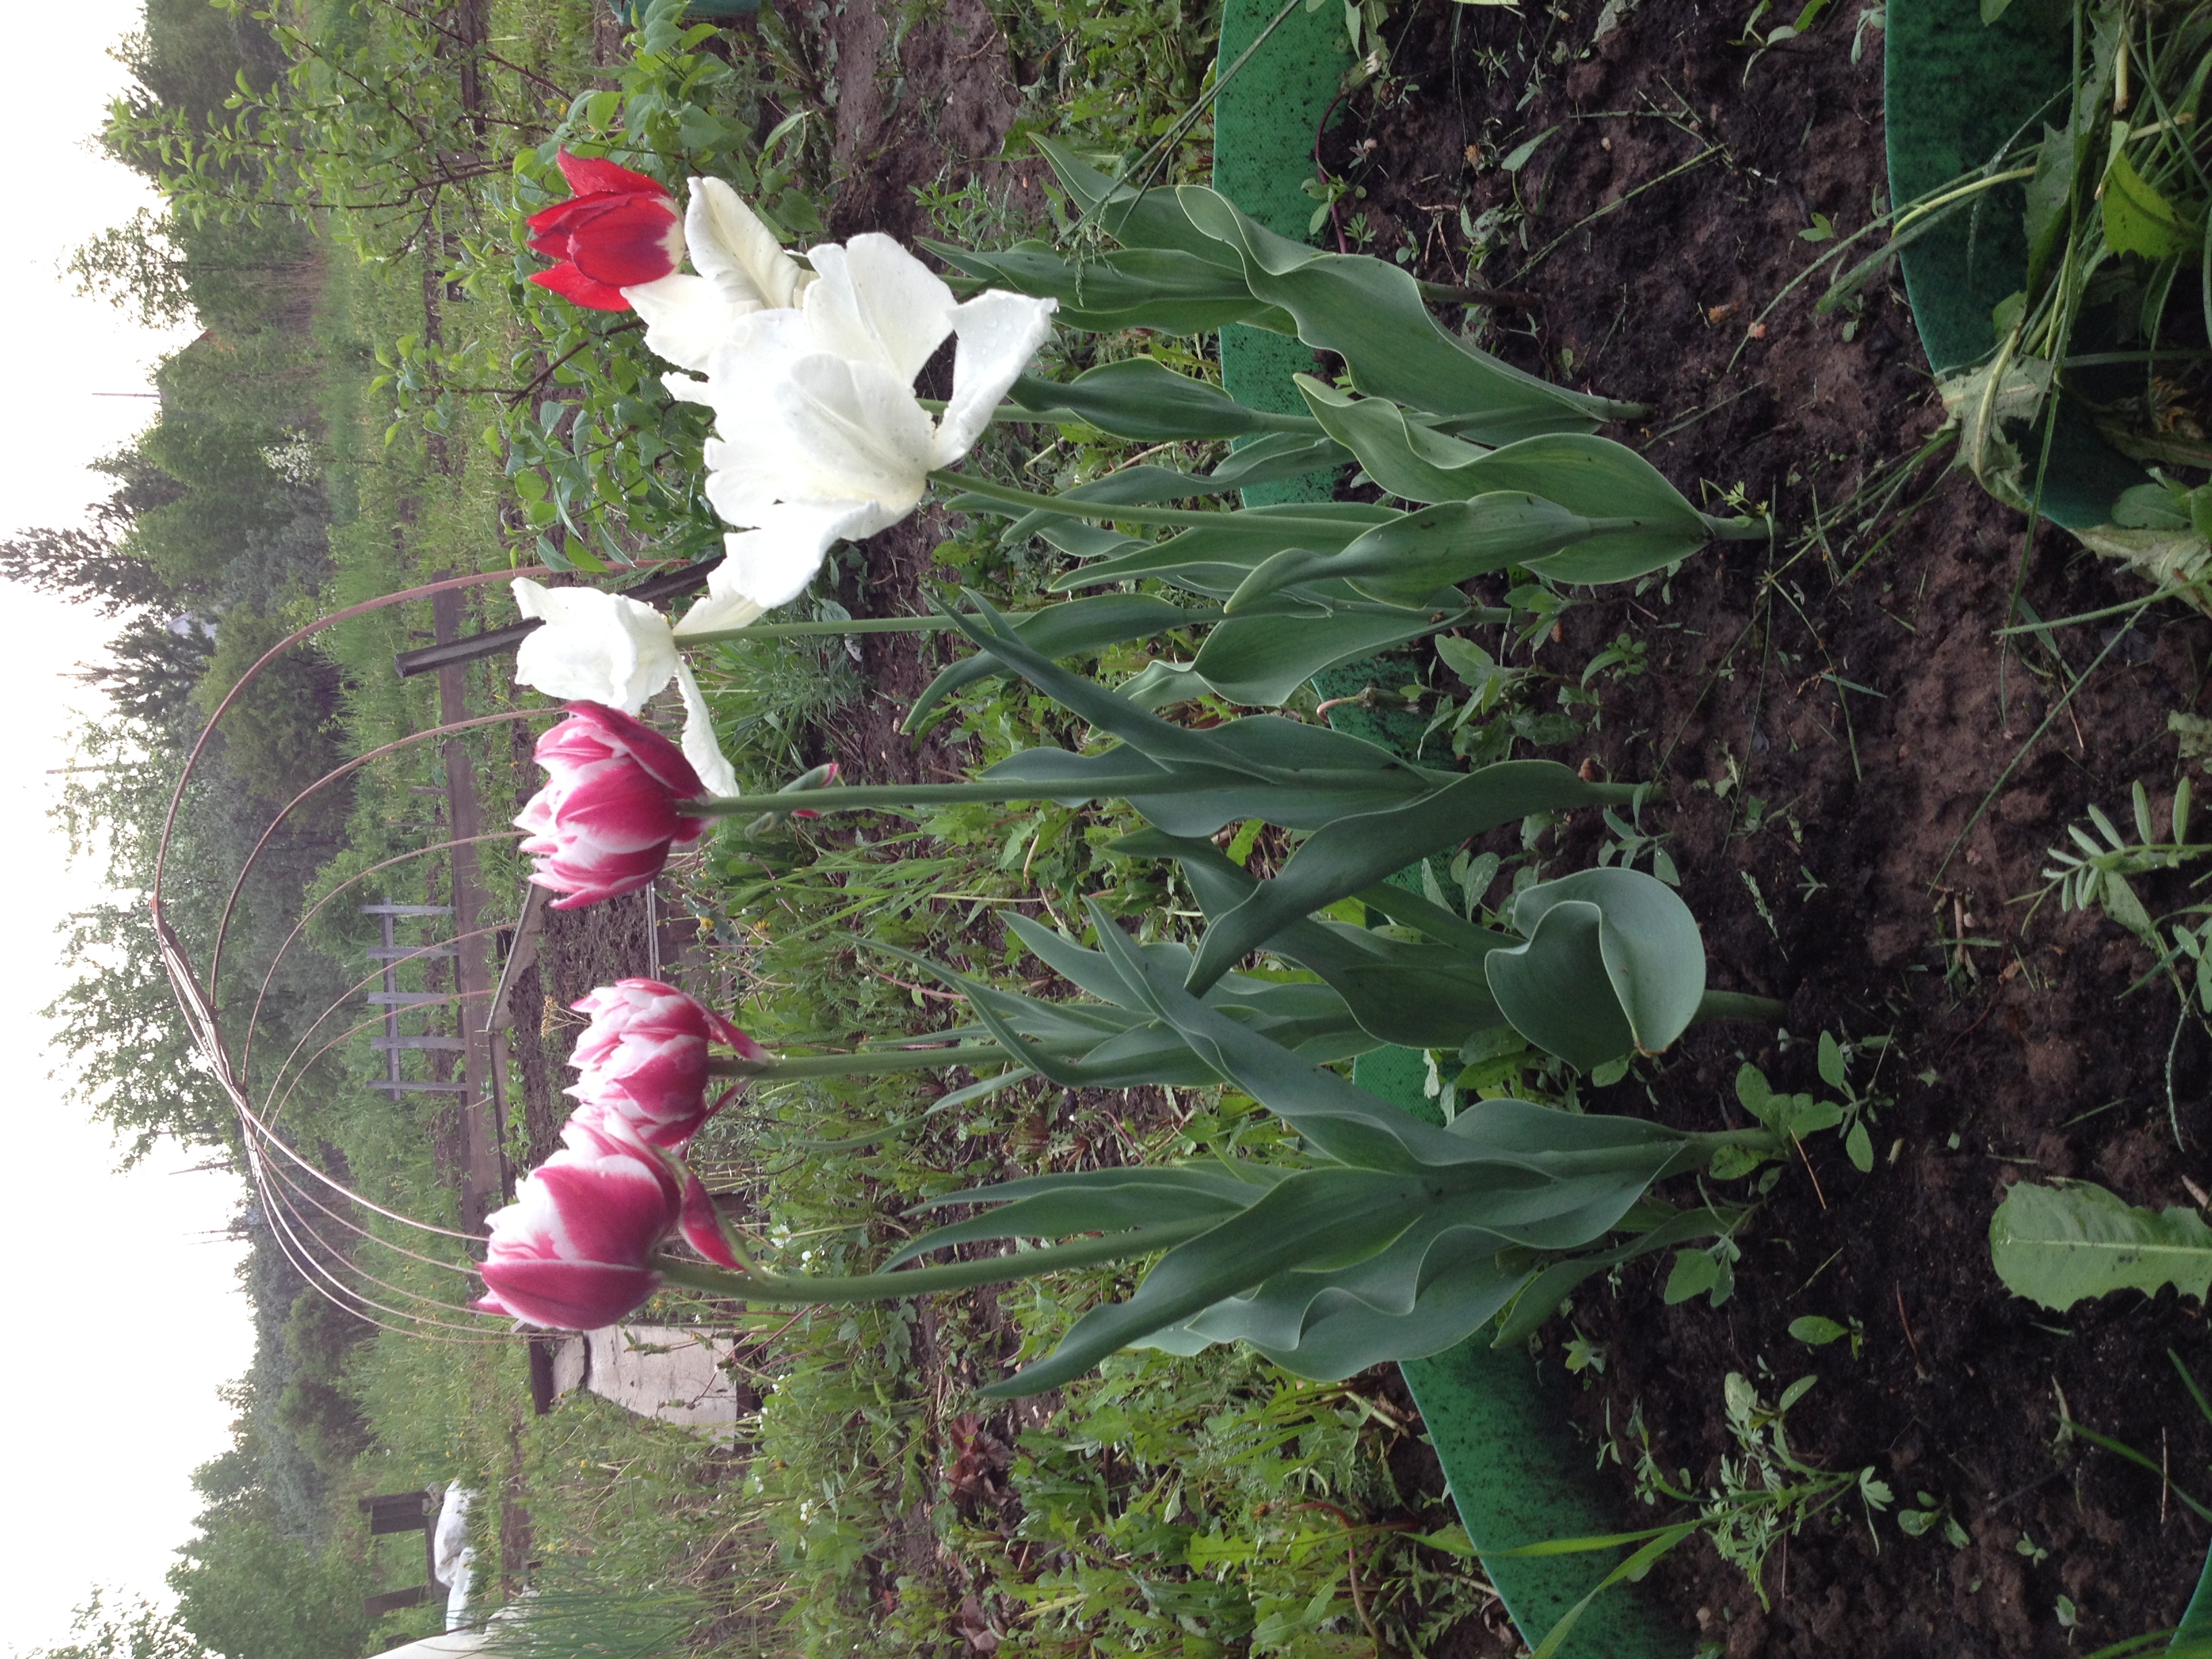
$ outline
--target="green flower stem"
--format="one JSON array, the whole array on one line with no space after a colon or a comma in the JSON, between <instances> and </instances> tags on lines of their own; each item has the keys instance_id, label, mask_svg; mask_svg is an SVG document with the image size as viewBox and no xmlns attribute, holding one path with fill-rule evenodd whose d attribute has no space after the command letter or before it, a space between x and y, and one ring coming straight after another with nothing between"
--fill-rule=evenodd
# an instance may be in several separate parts
<instances>
[{"instance_id":1,"label":"green flower stem","mask_svg":"<svg viewBox=\"0 0 2212 1659\"><path fill-rule=\"evenodd\" d=\"M1777 1000L1748 994L1708 990L1703 993L1692 1023L1721 1020L1741 1021L1779 1026L1786 1016L1786 1004Z\"/></svg>"},{"instance_id":2,"label":"green flower stem","mask_svg":"<svg viewBox=\"0 0 2212 1659\"><path fill-rule=\"evenodd\" d=\"M1049 495L1000 484L946 469L930 472L930 480L941 487L1029 509L1047 511L1063 516L1102 521L1116 521L1176 527L1200 527L1218 525L1225 515L1220 513L1130 506ZM1270 515L1268 524L1289 531L1303 528L1324 529L1340 538L1346 528L1343 521Z\"/></svg>"},{"instance_id":3,"label":"green flower stem","mask_svg":"<svg viewBox=\"0 0 2212 1659\"><path fill-rule=\"evenodd\" d=\"M780 1057L766 1062L751 1062L738 1059L711 1059L707 1065L710 1074L771 1083L795 1079L876 1074L997 1062L1015 1063L1017 1058L995 1042L930 1048L887 1048L843 1053ZM1097 1045L1106 1034L1101 1033L1081 1038L1049 1040L1029 1039L1031 1047L1052 1054L1080 1054Z\"/></svg>"},{"instance_id":4,"label":"green flower stem","mask_svg":"<svg viewBox=\"0 0 2212 1659\"><path fill-rule=\"evenodd\" d=\"M1089 799L1202 792L1252 780L1243 775L1191 769L1174 773L1155 772L1050 782L988 782L839 786L802 791L726 797L702 797L684 803L680 809L686 816L725 817L770 812L782 814L801 808L818 811L874 809L892 811L957 804L1008 804L1070 798Z\"/></svg>"},{"instance_id":5,"label":"green flower stem","mask_svg":"<svg viewBox=\"0 0 2212 1659\"><path fill-rule=\"evenodd\" d=\"M880 634L953 631L957 624L945 613L921 616L858 618L781 623L759 623L738 627L679 635L677 642L683 647L744 640L766 640ZM1187 606L1188 623L1171 623L1164 626L1203 625L1224 619L1220 606ZM1007 620L1018 624L1036 611L1005 612Z\"/></svg>"},{"instance_id":6,"label":"green flower stem","mask_svg":"<svg viewBox=\"0 0 2212 1659\"><path fill-rule=\"evenodd\" d=\"M1708 533L1718 540L1766 540L1772 535L1772 522L1765 518L1741 517L1723 519L1701 514Z\"/></svg>"},{"instance_id":7,"label":"green flower stem","mask_svg":"<svg viewBox=\"0 0 2212 1659\"><path fill-rule=\"evenodd\" d=\"M792 1304L836 1304L887 1300L1011 1282L1057 1271L1099 1265L1148 1255L1186 1241L1218 1225L1224 1217L1217 1211L1203 1217L968 1262L854 1276L788 1276L760 1270L733 1272L665 1255L655 1256L653 1266L668 1283L706 1293L748 1302Z\"/></svg>"},{"instance_id":8,"label":"green flower stem","mask_svg":"<svg viewBox=\"0 0 2212 1659\"><path fill-rule=\"evenodd\" d=\"M1240 407L1243 416L1255 427L1262 430L1291 432L1318 437L1326 435L1325 430L1314 417L1276 413ZM993 410L992 424L1069 424L1066 420L1055 420L1050 410L1035 410L1011 403L1001 404ZM948 404L943 400L920 397L915 400L931 413L941 415ZM1087 426L1091 422L1077 416L1078 422Z\"/></svg>"}]
</instances>

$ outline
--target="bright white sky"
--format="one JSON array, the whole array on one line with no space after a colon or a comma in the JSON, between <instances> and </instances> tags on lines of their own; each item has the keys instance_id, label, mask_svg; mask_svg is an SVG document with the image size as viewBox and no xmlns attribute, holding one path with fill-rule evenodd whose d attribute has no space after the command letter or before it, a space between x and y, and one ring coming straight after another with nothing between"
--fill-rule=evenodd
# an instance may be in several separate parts
<instances>
[{"instance_id":1,"label":"bright white sky","mask_svg":"<svg viewBox=\"0 0 2212 1659\"><path fill-rule=\"evenodd\" d=\"M25 1651L64 1636L72 1608L94 1583L163 1598L162 1576L196 1510L189 1472L225 1446L229 1413L214 1391L248 1365L251 1328L234 1274L241 1251L220 1234L236 1205L236 1182L222 1173L173 1173L200 1158L165 1148L130 1176L117 1175L109 1139L64 1104L40 1054L49 1031L37 1014L56 989L54 925L95 891L90 870L63 872L65 847L46 817L76 712L97 708L90 690L65 678L78 662L98 659L107 625L56 599L0 584L6 623L10 750L0 787L0 1052L11 1056L9 1189L0 1211L0 1254L19 1290L52 1281L66 1290L16 1300L17 1332L0 1374L0 1411L15 1515L0 1559L0 1650ZM149 400L92 394L145 392L152 362L191 336L151 337L101 301L76 298L57 267L70 249L151 199L136 177L100 157L85 142L126 76L106 50L142 21L141 0L71 0L70 4L9 7L18 108L9 161L15 178L36 181L37 210L15 215L0 263L0 315L7 316L9 396L0 401L0 536L27 526L73 523L112 486L85 464L126 442L149 419ZM43 1317L40 1308L84 1310L64 1324Z\"/></svg>"}]
</instances>

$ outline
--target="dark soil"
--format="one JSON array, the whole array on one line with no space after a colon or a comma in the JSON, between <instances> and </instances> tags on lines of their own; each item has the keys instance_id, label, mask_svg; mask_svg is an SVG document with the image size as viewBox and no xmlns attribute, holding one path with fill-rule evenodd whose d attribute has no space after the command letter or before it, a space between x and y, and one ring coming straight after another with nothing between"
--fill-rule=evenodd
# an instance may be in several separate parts
<instances>
[{"instance_id":1,"label":"dark soil","mask_svg":"<svg viewBox=\"0 0 2212 1659\"><path fill-rule=\"evenodd\" d=\"M1818 212L1847 234L1884 188L1880 33L1854 64L1849 15L1749 62L1735 17L1655 0L1592 47L1595 4L1566 21L1434 4L1413 9L1395 66L1419 94L1356 100L1322 158L1363 183L1373 252L1418 241L1421 276L1523 289L1541 302L1486 342L1518 365L1650 406L1648 422L1622 432L1686 491L1742 485L1783 526L1777 548L1733 543L1697 556L1662 593L1600 595L1575 611L1540 659L1569 676L1622 630L1650 643L1650 672L1610 685L1588 750L1612 776L1663 781L1668 845L1706 935L1715 982L1789 1000L1787 1051L1744 1026L1696 1031L1652 1081L1630 1080L1595 1103L1699 1127L1740 1122L1731 1079L1747 1057L1783 1087L1818 1090L1812 1037L1888 1036L1875 1173L1863 1176L1822 1136L1747 1232L1732 1300L1662 1306L1663 1263L1579 1299L1572 1322L1608 1356L1581 1413L1595 1435L1641 1407L1662 1466L1711 1481L1731 1445L1721 1407L1724 1375L1742 1371L1769 1397L1802 1373L1822 1377L1790 1419L1799 1454L1832 1468L1872 1465L1903 1498L1929 1492L1965 1525L1970 1547L1818 1526L1769 1560L1769 1608L1702 1544L1665 1563L1654 1579L1684 1624L1732 1656L2060 1654L2069 1645L2053 1610L2062 1593L2079 1607L2084 1646L2173 1623L2195 1582L2208 1530L2157 1479L2059 1433L2062 1413L2161 1458L2184 1486L2203 1485L2212 1440L2165 1354L2209 1369L2201 1306L2129 1294L2055 1317L2007 1294L1989 1265L1989 1216L2012 1180L2079 1175L2151 1206L2191 1202L2168 1112L2168 1052L2178 1008L2162 986L2128 993L2151 961L2116 924L2031 903L2051 848L2093 801L2120 817L2137 778L2163 810L2179 773L2166 712L2197 706L2212 629L2167 605L2123 640L2055 719L2052 703L2113 636L2112 623L2059 631L2056 651L2003 656L1997 639L2027 525L1954 476L1860 568L1878 532L1808 547L1796 538L1937 427L1942 415L1899 283L1875 289L1855 319L1813 314L1819 280L1766 311L1819 250L1799 238ZM2045 618L2096 610L2143 590L2050 530L2026 559L2026 598ZM2172 1048L2172 1103L2188 1146L2212 1136L2204 1036L2191 1022ZM1469 276L1460 213L1528 204L1527 247L1512 239ZM1802 1346L1785 1328L1808 1312L1863 1326L1863 1352ZM1581 867L1602 839L1591 823L1564 834L1559 868ZM1516 177L1495 163L1557 124Z\"/></svg>"},{"instance_id":2,"label":"dark soil","mask_svg":"<svg viewBox=\"0 0 2212 1659\"><path fill-rule=\"evenodd\" d=\"M1650 0L1597 42L1597 0L1547 11L1404 0L1392 79L1349 98L1321 158L1366 192L1338 216L1346 246L1410 259L1424 278L1517 290L1534 303L1471 319L1488 346L1524 368L1650 406L1646 420L1617 432L1711 510L1735 486L1783 527L1776 544L1725 543L1693 557L1663 590L1589 597L1537 660L1567 678L1623 631L1649 644L1648 672L1602 681L1602 718L1569 758L1665 786L1644 822L1661 830L1706 935L1714 983L1787 999L1790 1043L1741 1025L1701 1028L1656 1072L1599 1094L1595 1105L1702 1127L1742 1123L1731 1082L1747 1058L1783 1088L1817 1089L1812 1038L1887 1036L1872 1175L1820 1136L1747 1231L1730 1301L1662 1305L1663 1262L1578 1297L1571 1324L1605 1353L1578 1406L1593 1439L1641 1417L1668 1477L1713 1481L1727 1453L1723 1379L1741 1371L1770 1399L1801 1374L1822 1379L1790 1414L1792 1447L1826 1468L1871 1467L1906 1502L1929 1492L1971 1535L1964 1549L1880 1522L1878 1554L1854 1504L1773 1553L1761 1596L1700 1540L1667 1559L1651 1582L1686 1629L1729 1656L2064 1654L2059 1596L2078 1607L2083 1649L2174 1621L2195 1580L2209 1531L2159 1480L2061 1433L2062 1413L2166 1461L2183 1487L2204 1486L2212 1441L2165 1354L2212 1373L2200 1306L2126 1295L2055 1318L2008 1296L1989 1267L1988 1218L2009 1181L2078 1174L2141 1204L2188 1204L2197 1148L2212 1134L2207 1042L2159 986L2129 993L2149 959L2117 925L2032 904L2045 854L2094 801L2119 818L2138 777L2163 810L2178 773L2166 712L2198 705L2212 629L2166 607L2115 643L2109 623L2063 630L2025 657L1996 640L2021 556L2025 521L1932 466L1901 497L1920 507L1865 532L1845 505L1937 428L1942 415L1899 283L1877 283L1851 313L1815 317L1817 281L1774 303L1823 246L1800 238L1819 215L1848 234L1884 192L1881 34L1844 13L1753 59L1735 9L1708 19L1685 0ZM888 4L840 11L835 234L922 232L915 186L986 175L1019 99L979 0L951 0L935 16L895 33ZM937 778L961 759L896 735L905 701L933 674L939 644L878 635L862 642L872 696L831 734L834 755L871 779ZM2141 589L2049 530L2027 551L2024 595L2045 618L2099 610ZM861 614L913 609L939 526L926 516L876 539L844 597ZM1806 1348L1786 1332L1805 1313L1860 1325L1864 1347ZM1602 827L1573 822L1544 848L1559 872L1589 862ZM1469 234L1486 210L1518 208L1485 261L1471 270ZM1431 1458L1410 1456L1407 1492L1440 1490ZM1657 1517L1632 1501L1632 1449L1620 1474L1624 1522ZM2059 695L2108 643L2114 647L2062 710ZM1526 140L1556 128L1515 173L1500 165ZM1799 539L1824 508L1834 517L1824 544ZM973 1428L971 1445L1012 1433L1003 1418ZM1460 1650L1511 1650L1469 1629ZM1572 1331L1557 1322L1542 1343L1554 1358Z\"/></svg>"}]
</instances>

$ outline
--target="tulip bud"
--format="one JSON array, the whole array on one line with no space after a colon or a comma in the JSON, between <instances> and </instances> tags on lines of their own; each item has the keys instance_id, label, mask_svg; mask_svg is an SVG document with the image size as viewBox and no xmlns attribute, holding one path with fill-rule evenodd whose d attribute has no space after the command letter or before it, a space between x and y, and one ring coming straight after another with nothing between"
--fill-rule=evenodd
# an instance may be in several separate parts
<instances>
[{"instance_id":1,"label":"tulip bud","mask_svg":"<svg viewBox=\"0 0 2212 1659\"><path fill-rule=\"evenodd\" d=\"M557 162L575 194L529 218L532 251L560 261L550 270L532 273L529 280L589 309L623 310L630 306L621 289L662 279L676 271L685 250L682 216L672 195L653 179L607 161L580 159L562 149Z\"/></svg>"},{"instance_id":2,"label":"tulip bud","mask_svg":"<svg viewBox=\"0 0 2212 1659\"><path fill-rule=\"evenodd\" d=\"M614 1322L636 1309L659 1286L659 1276L648 1265L655 1249L678 1224L683 1214L684 1182L672 1160L637 1139L616 1115L588 1104L574 1114L562 1132L565 1146L520 1184L514 1203L488 1218L489 1245L482 1272L488 1294L472 1306L546 1328L592 1330Z\"/></svg>"},{"instance_id":3,"label":"tulip bud","mask_svg":"<svg viewBox=\"0 0 2212 1659\"><path fill-rule=\"evenodd\" d=\"M689 846L706 833L709 820L681 814L678 804L706 793L697 773L678 748L635 718L600 704L581 701L567 705L569 717L542 735L535 756L550 777L514 821L532 836L520 848L537 860L532 882L565 895L554 908L576 908L641 890L654 880L674 848Z\"/></svg>"},{"instance_id":4,"label":"tulip bud","mask_svg":"<svg viewBox=\"0 0 2212 1659\"><path fill-rule=\"evenodd\" d=\"M582 1075L567 1093L618 1116L647 1145L675 1150L689 1140L735 1090L708 1104L708 1045L721 1042L748 1060L766 1061L769 1053L726 1021L679 990L648 978L630 978L597 989L572 1006L592 1017L569 1061Z\"/></svg>"}]
</instances>

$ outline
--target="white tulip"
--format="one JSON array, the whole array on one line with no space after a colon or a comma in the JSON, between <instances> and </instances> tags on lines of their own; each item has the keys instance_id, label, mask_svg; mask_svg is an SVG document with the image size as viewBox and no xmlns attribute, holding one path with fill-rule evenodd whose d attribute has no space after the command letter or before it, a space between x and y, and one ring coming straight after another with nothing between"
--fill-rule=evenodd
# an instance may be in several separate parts
<instances>
[{"instance_id":1,"label":"white tulip","mask_svg":"<svg viewBox=\"0 0 2212 1659\"><path fill-rule=\"evenodd\" d=\"M650 698L675 679L687 714L681 747L710 794L740 793L732 769L714 738L710 712L690 667L682 661L670 624L657 609L624 596L587 587L550 588L519 577L512 584L516 605L523 616L544 623L526 637L517 654L516 681L564 701L591 701L635 715Z\"/></svg>"},{"instance_id":2,"label":"white tulip","mask_svg":"<svg viewBox=\"0 0 2212 1659\"><path fill-rule=\"evenodd\" d=\"M785 252L774 234L729 185L718 179L693 179L684 224L687 248L697 275L680 272L621 290L647 325L646 343L658 356L688 370L704 371L716 349L730 338L741 319L767 309L794 307L815 276Z\"/></svg>"},{"instance_id":3,"label":"white tulip","mask_svg":"<svg viewBox=\"0 0 2212 1659\"><path fill-rule=\"evenodd\" d=\"M948 286L892 239L871 233L810 252L818 279L805 289L797 310L765 309L743 316L708 361L704 380L672 374L664 380L671 393L714 408L718 435L706 444L707 497L726 522L743 527L726 538L728 556L710 579L708 595L681 622L680 635L735 626L801 593L836 540L863 538L898 523L915 509L928 489L928 474L963 457L1050 330L1054 302L992 290L957 304ZM953 394L941 416L933 416L914 398L911 381L949 335L957 338Z\"/></svg>"}]
</instances>

